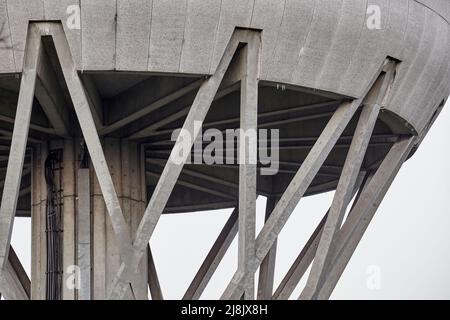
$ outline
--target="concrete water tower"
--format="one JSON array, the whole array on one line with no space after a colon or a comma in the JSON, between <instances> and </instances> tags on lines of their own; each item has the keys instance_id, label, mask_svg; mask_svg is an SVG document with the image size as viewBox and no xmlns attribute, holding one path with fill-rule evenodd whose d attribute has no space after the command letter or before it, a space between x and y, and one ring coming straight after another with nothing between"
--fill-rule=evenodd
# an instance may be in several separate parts
<instances>
[{"instance_id":1,"label":"concrete water tower","mask_svg":"<svg viewBox=\"0 0 450 320\"><path fill-rule=\"evenodd\" d=\"M0 215L0 292L5 299L148 299L148 289L153 299L163 298L148 243L161 215L214 209L235 208L185 294L186 299L198 299L235 236L239 236L239 267L221 298L226 299L288 299L311 263L312 267L301 299L328 299L401 165L414 153L450 94L450 2L446 0L344 0L0 0L0 185L2 192ZM301 198L336 189L330 208L277 289L273 287L277 237ZM179 146L187 143L181 132L173 142L174 130L181 128L193 138L188 145L189 150L208 128L219 134L237 128L244 130L277 129L278 137L267 136L268 148L279 155L275 172L267 173L267 162L236 161L263 150L261 138L258 144L246 139L214 149L228 156L226 163L190 162L191 152L179 157ZM10 244L14 217L32 217L32 265L30 280ZM267 196L266 222L260 234L255 234L256 195ZM343 224L345 212L355 194L356 198ZM260 267L257 290L252 280Z\"/></svg>"}]
</instances>

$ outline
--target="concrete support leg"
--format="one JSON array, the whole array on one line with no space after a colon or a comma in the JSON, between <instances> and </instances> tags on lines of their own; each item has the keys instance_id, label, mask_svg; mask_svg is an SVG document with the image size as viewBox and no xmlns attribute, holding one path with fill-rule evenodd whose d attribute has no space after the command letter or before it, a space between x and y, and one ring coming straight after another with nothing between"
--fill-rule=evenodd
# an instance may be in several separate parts
<instances>
[{"instance_id":1,"label":"concrete support leg","mask_svg":"<svg viewBox=\"0 0 450 320\"><path fill-rule=\"evenodd\" d=\"M130 230L130 236L134 235L143 214L146 194L145 189L145 181L140 178L145 171L143 156L140 148L137 144L112 138L104 138L105 156L123 213L124 219ZM106 207L103 196L98 194L99 189L98 180L94 177L93 205L93 249L94 253L93 262L93 276L103 273L104 280L99 279L94 283L93 294L94 299L106 299L114 284L115 276L120 269L121 261L120 247L112 225L107 216ZM136 272L133 272L133 292L128 291L126 299L146 299L148 278L147 265L147 259L143 259L137 267Z\"/></svg>"},{"instance_id":2,"label":"concrete support leg","mask_svg":"<svg viewBox=\"0 0 450 320\"><path fill-rule=\"evenodd\" d=\"M196 275L190 285L183 298L183 300L195 300L199 299L214 273L228 250L238 231L238 211L236 208L232 213L209 252Z\"/></svg>"},{"instance_id":3,"label":"concrete support leg","mask_svg":"<svg viewBox=\"0 0 450 320\"><path fill-rule=\"evenodd\" d=\"M357 125L338 185L321 237L316 253L312 267L306 286L301 295L301 299L317 299L318 291L322 284L331 266L332 258L334 253L336 236L340 228L348 205L351 200L352 194L369 142L371 136L377 120L381 105L389 85L393 79L393 71L380 75L364 101L364 106Z\"/></svg>"},{"instance_id":4,"label":"concrete support leg","mask_svg":"<svg viewBox=\"0 0 450 320\"><path fill-rule=\"evenodd\" d=\"M245 273L249 272L255 258L255 241L256 233L255 229L256 219L256 198L257 162L257 132L258 98L258 78L259 52L260 44L258 40L259 34L252 34L253 38L244 49L245 60L242 72L241 89L241 98L239 150L239 212L238 233L239 237L238 252L238 270ZM245 287L243 299L247 300L255 300L254 276L254 272L252 277L248 280Z\"/></svg>"},{"instance_id":5,"label":"concrete support leg","mask_svg":"<svg viewBox=\"0 0 450 320\"><path fill-rule=\"evenodd\" d=\"M92 224L93 222L92 229L92 275L93 279L92 286L92 298L95 300L101 300L105 299L107 295L106 290L106 225L107 215L106 208L98 181L93 168L90 168L91 174L91 186Z\"/></svg>"},{"instance_id":6,"label":"concrete support leg","mask_svg":"<svg viewBox=\"0 0 450 320\"><path fill-rule=\"evenodd\" d=\"M317 297L317 289L323 281L326 273L330 266L336 235L342 223L347 207L351 200L353 191L369 142L374 127L381 107L377 104L367 104L364 107L356 129L354 135L334 197L320 240L313 263L306 287L301 295L306 299L313 299Z\"/></svg>"},{"instance_id":7,"label":"concrete support leg","mask_svg":"<svg viewBox=\"0 0 450 320\"><path fill-rule=\"evenodd\" d=\"M288 300L311 264L316 253L326 220L330 211L329 209L316 228L299 254L276 290L272 298L274 300ZM358 191L355 201L359 198L360 193L365 184L365 174L361 174L357 180L355 187L352 194L351 199Z\"/></svg>"},{"instance_id":8,"label":"concrete support leg","mask_svg":"<svg viewBox=\"0 0 450 320\"><path fill-rule=\"evenodd\" d=\"M393 146L374 175L363 190L359 199L351 211L336 240L337 244L337 249L333 261L331 269L328 274L325 281L318 294L318 299L328 299L335 287L347 264L350 259L381 202L395 177L415 144L415 137L402 139Z\"/></svg>"},{"instance_id":9,"label":"concrete support leg","mask_svg":"<svg viewBox=\"0 0 450 320\"><path fill-rule=\"evenodd\" d=\"M29 279L21 263L12 247L10 249L8 260L5 271L0 279L0 287L3 293L3 297L7 300L29 300L31 296L30 292L30 288L31 284Z\"/></svg>"},{"instance_id":10,"label":"concrete support leg","mask_svg":"<svg viewBox=\"0 0 450 320\"><path fill-rule=\"evenodd\" d=\"M274 277L276 257L277 247L277 241L275 241L272 247L267 255L262 262L260 267L258 283L258 293L257 300L271 300L273 291L274 281ZM267 198L266 206L265 221L267 221L275 206L278 200L275 196Z\"/></svg>"},{"instance_id":11,"label":"concrete support leg","mask_svg":"<svg viewBox=\"0 0 450 320\"><path fill-rule=\"evenodd\" d=\"M147 256L148 262L147 266L148 270L148 280L149 288L152 299L153 300L164 300L163 295L159 281L155 264L151 250L150 246L149 244L147 251Z\"/></svg>"},{"instance_id":12,"label":"concrete support leg","mask_svg":"<svg viewBox=\"0 0 450 320\"><path fill-rule=\"evenodd\" d=\"M0 278L3 270L7 265L8 256L13 225L19 194L26 149L31 116L32 106L34 99L34 94L38 64L41 50L41 39L36 32L34 27L30 26L29 35L27 41L27 46L25 55L19 95L17 108L8 162L0 209Z\"/></svg>"},{"instance_id":13,"label":"concrete support leg","mask_svg":"<svg viewBox=\"0 0 450 320\"><path fill-rule=\"evenodd\" d=\"M76 231L76 183L77 178L76 171L78 167L76 158L77 152L77 146L80 144L68 139L62 141L63 181L62 185L64 198L63 202L62 217L62 228L63 232L62 241L63 250L62 254L63 266L62 291L62 298L65 300L75 300L76 296L76 286L73 285L74 281L78 281L78 278L74 280L78 275L74 273L74 266L79 266L77 262L76 245L77 238ZM40 178L45 181L44 177Z\"/></svg>"},{"instance_id":14,"label":"concrete support leg","mask_svg":"<svg viewBox=\"0 0 450 320\"><path fill-rule=\"evenodd\" d=\"M41 144L33 147L32 166L32 209L31 213L32 233L32 242L31 263L32 267L31 274L31 296L33 300L41 300L45 299L46 267L46 235L45 231L46 212L45 205L46 207L47 190L44 177L44 165L48 152L46 144Z\"/></svg>"},{"instance_id":15,"label":"concrete support leg","mask_svg":"<svg viewBox=\"0 0 450 320\"><path fill-rule=\"evenodd\" d=\"M29 300L29 296L26 290L23 286L18 275L10 262L6 262L6 265L2 274L0 278L0 289L3 297L7 300Z\"/></svg>"},{"instance_id":16,"label":"concrete support leg","mask_svg":"<svg viewBox=\"0 0 450 320\"><path fill-rule=\"evenodd\" d=\"M319 243L320 237L322 233L329 211L322 219L314 231L301 251L276 290L272 298L274 300L288 300L297 286L313 260Z\"/></svg>"},{"instance_id":17,"label":"concrete support leg","mask_svg":"<svg viewBox=\"0 0 450 320\"><path fill-rule=\"evenodd\" d=\"M77 259L80 273L79 277L80 281L78 292L78 300L91 300L91 223L90 200L90 174L89 169L78 169L77 184L78 189L77 206Z\"/></svg>"}]
</instances>

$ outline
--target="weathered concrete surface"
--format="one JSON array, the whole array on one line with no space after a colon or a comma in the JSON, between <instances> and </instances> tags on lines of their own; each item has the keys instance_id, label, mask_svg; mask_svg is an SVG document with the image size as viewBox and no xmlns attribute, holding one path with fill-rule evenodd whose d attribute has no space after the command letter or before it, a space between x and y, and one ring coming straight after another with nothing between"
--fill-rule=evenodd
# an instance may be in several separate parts
<instances>
[{"instance_id":1,"label":"weathered concrete surface","mask_svg":"<svg viewBox=\"0 0 450 320\"><path fill-rule=\"evenodd\" d=\"M450 73L449 28L450 2L446 0L374 0L369 3L381 8L381 30L371 30L366 27L367 5L365 1L356 0L342 1L308 0L243 1L229 0L215 1L195 0L170 1L166 0L84 0L81 6L81 30L68 28L67 21L73 14L67 12L67 7L79 1L31 0L0 0L0 19L3 23L2 36L7 36L0 52L0 73L21 72L28 20L61 19L78 69L86 71L97 70L141 71L171 73L213 74L235 26L263 29L263 44L261 70L261 80L265 80L319 89L359 98L376 70L387 55L402 61L394 88L394 94L387 108L397 114L420 132L437 105L448 96Z\"/></svg>"},{"instance_id":2,"label":"weathered concrete surface","mask_svg":"<svg viewBox=\"0 0 450 320\"><path fill-rule=\"evenodd\" d=\"M61 19L64 30L56 23L38 23L41 36L53 34L53 42L43 37L40 64L47 68L31 71L38 74L37 102L48 117L44 122L38 116L30 125L30 143L36 138L36 132L54 134L58 126L61 135L70 135L59 123L64 121L47 115L67 102L73 103L75 113L69 119L78 127L78 121L93 163L90 192L93 214L92 237L86 230L87 242L92 242L92 294L94 299L109 297L131 297L130 282L136 299L147 297L145 256L150 237L160 216L168 207L180 211L201 210L205 205L221 207L236 206L239 199L240 225L240 272L223 297L241 298L241 288L251 298L253 289L248 281L271 248L297 202L304 195L335 187L352 135L359 106L380 68L386 72L385 60L397 65L395 81L377 107L385 107L404 121L399 126L423 133L436 109L449 94L450 84L448 1L374 0L370 2L381 9L381 30L372 30L366 26L368 2L356 0L282 0L278 1L196 0L84 0L81 9L69 1L41 0L0 0L0 14L2 46L0 67L1 139L13 139L11 154L27 147L22 136L19 149L11 132L15 110L14 93L19 91L19 73L23 71L22 82L27 81L30 67L23 54L34 48L31 41L25 44L29 21ZM166 156L170 156L171 142L164 136L183 124L192 132L194 120L201 120L208 127L236 121L244 128L257 126L255 121L261 119L260 128L283 127L280 150L283 168L273 180L255 179L258 168L244 165L240 174L229 177L226 169L196 170L169 161L164 168ZM40 157L33 160L32 206L33 236L37 241L33 245L33 298L42 298L45 280L45 205L45 179L36 180L43 172L42 163L46 150L46 135L41 135ZM64 267L76 263L75 154L79 154L80 144L70 146L72 153L65 153L64 190L71 196L64 199ZM328 250L338 226L359 168L354 168L343 177L352 177L338 201L343 203L330 210L331 222L326 224L324 235L332 237L319 245L315 280L312 286L316 297L323 272L332 260ZM248 58L250 69L243 80L240 94L229 86L239 80L242 53L232 32L261 35L261 56ZM399 132L376 121L373 137L367 136L368 158L377 157L377 162L370 161L363 168L378 166L380 157ZM254 231L254 199L257 194L279 196L287 189L256 241ZM214 257L206 260L210 265L195 280L192 295L199 295L227 243L228 235ZM15 200L2 201L0 227L10 230ZM21 194L19 176L11 175L11 168L3 179L7 182L4 193ZM237 106L253 106L247 116L238 118ZM148 139L143 149L125 138ZM31 89L21 85L18 105L24 107L20 98ZM68 22L79 11L80 28ZM17 164L10 160L9 167L20 164L28 156L24 150ZM63 298L74 299L74 290L64 290ZM62 94L54 102L46 90ZM29 121L15 121L15 132ZM3 231L0 244L8 245L7 233ZM262 33L245 30L235 31L236 27L259 29ZM16 119L33 116L27 112L16 114ZM280 83L289 86L287 90L274 90ZM142 220L146 199L150 195L150 203ZM342 95L354 97L355 101L342 101ZM134 267L139 267L141 278L134 275ZM342 266L346 263L347 251L343 251ZM1 249L0 259L6 257L6 249ZM181 198L176 185L184 187ZM0 145L5 151L9 150L9 143ZM80 77L77 71L90 72ZM89 263L79 263L88 270ZM270 273L265 282L272 282Z\"/></svg>"}]
</instances>

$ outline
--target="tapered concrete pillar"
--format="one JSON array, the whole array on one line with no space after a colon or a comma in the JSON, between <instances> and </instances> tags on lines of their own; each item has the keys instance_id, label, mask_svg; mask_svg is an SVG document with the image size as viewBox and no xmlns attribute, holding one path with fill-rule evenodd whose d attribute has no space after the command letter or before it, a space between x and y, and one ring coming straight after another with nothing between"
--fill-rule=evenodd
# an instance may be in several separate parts
<instances>
[{"instance_id":1,"label":"tapered concrete pillar","mask_svg":"<svg viewBox=\"0 0 450 320\"><path fill-rule=\"evenodd\" d=\"M31 298L34 300L45 300L46 266L46 247L45 232L46 228L45 219L45 207L47 190L43 179L44 173L44 163L47 156L47 148L46 144L42 144L35 147L33 151L32 164L32 210L31 214L32 228L32 244L31 267L32 265L31 276L32 281L31 288Z\"/></svg>"},{"instance_id":2,"label":"tapered concrete pillar","mask_svg":"<svg viewBox=\"0 0 450 320\"><path fill-rule=\"evenodd\" d=\"M47 253L58 255L61 262L61 298L69 300L85 298L86 286L90 286L90 295L92 299L106 299L121 262L119 245L114 234L95 172L90 163L89 191L90 197L90 214L86 215L86 208L78 205L79 199L79 179L86 176L79 173L86 163L82 163L85 150L81 139L68 139L41 144L33 150L33 201L32 224L33 239L32 250L32 299L45 299L47 284ZM143 214L146 204L145 173L143 155L140 145L107 137L103 142L106 158L120 202L131 236L134 236ZM47 187L45 176L45 161L51 152L59 152L61 156L61 171L58 175L58 188L61 193L61 235L59 239L62 252L50 252L46 241ZM133 290L134 295L139 299L147 299L147 258L141 262ZM86 223L90 228L90 238L83 237L81 252L78 236L84 232L80 227L86 228ZM86 243L90 244L90 259L85 259ZM79 286L83 284L83 295L79 291ZM81 218L89 221L78 221ZM86 277L90 278L86 283Z\"/></svg>"},{"instance_id":3,"label":"tapered concrete pillar","mask_svg":"<svg viewBox=\"0 0 450 320\"><path fill-rule=\"evenodd\" d=\"M145 180L141 179L146 175L140 146L136 144L111 138L105 138L103 144L106 158L116 191L118 195L125 219L133 238L143 215L146 203ZM106 210L94 170L92 170L92 179L94 183L94 191L93 208L99 208L93 211L93 228L98 239L94 238L93 245L94 278L98 281L94 284L93 299L105 299L112 288L112 284L121 264L119 247L109 219ZM139 265L139 278L134 284L133 291L137 299L143 299L147 297L147 269L146 262L146 256ZM104 284L101 274L105 275Z\"/></svg>"}]
</instances>

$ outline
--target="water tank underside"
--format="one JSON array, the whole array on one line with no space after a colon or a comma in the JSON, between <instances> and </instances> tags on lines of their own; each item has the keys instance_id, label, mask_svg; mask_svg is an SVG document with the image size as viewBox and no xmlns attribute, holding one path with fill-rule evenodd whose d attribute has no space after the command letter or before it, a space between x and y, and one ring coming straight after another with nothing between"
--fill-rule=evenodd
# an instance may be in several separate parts
<instances>
[{"instance_id":1,"label":"water tank underside","mask_svg":"<svg viewBox=\"0 0 450 320\"><path fill-rule=\"evenodd\" d=\"M282 194L334 112L344 99L357 99L363 97L386 58L396 62L395 78L378 120L363 163L363 170L375 169L399 136L421 134L450 93L450 3L446 0L421 0L379 1L381 23L378 29L370 29L366 22L368 14L366 1L283 0L273 1L213 0L204 1L110 0L57 1L51 0L15 1L0 0L0 177L0 188L4 183L28 31L29 21L50 21L62 24L75 65L102 125L98 132L102 138L127 139L141 143L145 149L147 194L152 194L173 145L171 136L174 129L181 128L202 80L214 74L236 28L256 30L261 34L261 52L259 68L258 126L264 129L279 129L279 171L273 176L258 175L257 193L265 196ZM165 209L165 213L235 207L238 201L239 165L212 165L186 164ZM70 137L82 137L52 42L44 37L44 65L50 66L45 76L50 80L52 90L38 80L31 123L29 145L61 139L49 120L48 104L58 105L59 112L71 128ZM335 190L358 118L357 112L308 189L306 195ZM206 117L204 129L233 129L239 127L240 89L236 86L231 88L221 88ZM25 166L17 215L30 215L31 180L30 151Z\"/></svg>"},{"instance_id":2,"label":"water tank underside","mask_svg":"<svg viewBox=\"0 0 450 320\"><path fill-rule=\"evenodd\" d=\"M102 107L101 113L104 125L107 129L102 136L109 139L129 139L143 144L145 152L147 193L150 198L174 144L172 137L173 131L182 127L187 115L185 111L192 103L198 90L194 89L149 113L124 125L114 126L138 111L150 106L155 106L161 98L170 97L184 88L195 87L202 79L194 77L152 76L135 73L87 73L82 75L83 82L90 93L94 92ZM261 196L281 195L295 174L333 114L345 98L337 95L261 81L259 88L258 119L258 129L267 129L269 139L273 129L279 130L279 147L274 150L269 142L267 155L271 161L277 161L275 153L279 155L278 173L271 175L258 175L257 191ZM191 163L185 166L165 209L166 213L184 212L234 207L238 204L239 167L236 159L225 159L223 164L195 164L193 155ZM346 157L359 116L357 112L313 181L305 195L312 195L335 189ZM0 182L4 181L19 89L19 77L12 76L0 78L0 101L4 107L0 110ZM376 168L399 136L404 134L409 130L386 110L377 122L363 165L363 171ZM240 86L234 86L223 93L219 92L208 113L203 126L203 132L212 128L222 131L239 128ZM29 146L63 139L53 133L53 128L42 104L46 101L38 88L34 103L29 138ZM18 216L29 216L31 199L31 170L25 169L22 184L17 213ZM65 86L60 86L61 100L65 103L67 121L71 124L73 137L83 137ZM31 167L31 151L25 159L25 168ZM209 142L204 142L200 152L204 152ZM271 164L258 164L259 168L268 168ZM60 77L57 68L54 72L56 78ZM232 154L237 155L236 142ZM228 151L223 143L223 154ZM383 118L391 120L386 122Z\"/></svg>"}]
</instances>

